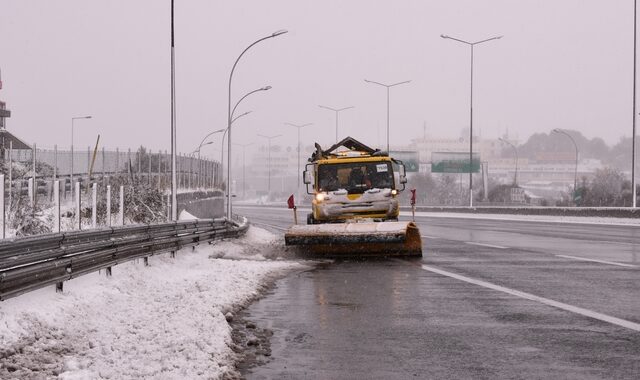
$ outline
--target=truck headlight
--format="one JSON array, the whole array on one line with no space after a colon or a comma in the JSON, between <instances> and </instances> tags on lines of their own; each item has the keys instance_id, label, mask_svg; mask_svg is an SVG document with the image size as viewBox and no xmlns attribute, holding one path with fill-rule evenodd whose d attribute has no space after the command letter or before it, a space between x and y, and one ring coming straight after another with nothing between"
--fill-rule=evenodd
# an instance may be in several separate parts
<instances>
[{"instance_id":1,"label":"truck headlight","mask_svg":"<svg viewBox=\"0 0 640 380\"><path fill-rule=\"evenodd\" d=\"M392 189L394 190L391 190L391 193L394 197L395 196L399 193L398 192L396 189Z\"/></svg>"},{"instance_id":2,"label":"truck headlight","mask_svg":"<svg viewBox=\"0 0 640 380\"><path fill-rule=\"evenodd\" d=\"M325 198L325 194L323 193L317 193L315 197L318 202L322 202Z\"/></svg>"}]
</instances>

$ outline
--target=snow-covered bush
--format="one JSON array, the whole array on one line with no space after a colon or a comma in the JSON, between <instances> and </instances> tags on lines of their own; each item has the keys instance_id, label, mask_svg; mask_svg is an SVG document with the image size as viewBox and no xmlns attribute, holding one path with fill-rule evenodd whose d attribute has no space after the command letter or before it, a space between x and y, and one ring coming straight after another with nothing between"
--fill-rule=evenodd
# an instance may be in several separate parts
<instances>
[{"instance_id":1,"label":"snow-covered bush","mask_svg":"<svg viewBox=\"0 0 640 380\"><path fill-rule=\"evenodd\" d=\"M152 184L148 184L146 181L128 177L125 175L110 178L109 182L111 186L111 215L115 215L119 210L119 186L124 186L125 219L135 223L156 223L166 221L165 205L163 203L163 192ZM98 200L96 206L97 224L105 224L107 211L106 192L106 187L103 183L98 186ZM83 201L81 214L84 219L92 217L92 210L91 197L84 197Z\"/></svg>"},{"instance_id":2,"label":"snow-covered bush","mask_svg":"<svg viewBox=\"0 0 640 380\"><path fill-rule=\"evenodd\" d=\"M51 221L47 219L42 210L37 204L33 208L29 203L28 198L15 197L11 207L9 219L9 227L15 231L15 236L27 236L47 233L51 232Z\"/></svg>"}]
</instances>

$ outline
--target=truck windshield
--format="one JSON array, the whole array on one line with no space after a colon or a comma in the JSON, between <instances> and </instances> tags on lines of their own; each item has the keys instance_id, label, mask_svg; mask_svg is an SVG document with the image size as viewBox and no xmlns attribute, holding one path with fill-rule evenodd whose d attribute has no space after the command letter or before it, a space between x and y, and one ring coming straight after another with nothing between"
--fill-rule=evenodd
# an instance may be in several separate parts
<instances>
[{"instance_id":1,"label":"truck windshield","mask_svg":"<svg viewBox=\"0 0 640 380\"><path fill-rule=\"evenodd\" d=\"M319 191L335 191L341 189L345 189L351 194L363 193L364 191L375 188L384 189L388 188L392 189L394 184L392 168L390 162L386 161L378 162L365 162L330 164L323 164L318 167L318 183Z\"/></svg>"}]
</instances>

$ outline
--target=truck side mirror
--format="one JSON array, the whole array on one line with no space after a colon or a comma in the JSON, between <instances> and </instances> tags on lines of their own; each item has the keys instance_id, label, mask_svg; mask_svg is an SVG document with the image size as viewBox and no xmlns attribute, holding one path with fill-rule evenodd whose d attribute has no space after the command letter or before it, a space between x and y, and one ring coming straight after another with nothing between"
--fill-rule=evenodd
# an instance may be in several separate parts
<instances>
[{"instance_id":1,"label":"truck side mirror","mask_svg":"<svg viewBox=\"0 0 640 380\"><path fill-rule=\"evenodd\" d=\"M303 180L304 184L312 184L313 182L313 177L312 173L309 169L308 166L303 172Z\"/></svg>"},{"instance_id":2,"label":"truck side mirror","mask_svg":"<svg viewBox=\"0 0 640 380\"><path fill-rule=\"evenodd\" d=\"M313 189L315 184L314 181L314 165L312 164L307 164L304 171L303 172L303 181L306 186L307 194L312 194L314 193L309 191L309 185L313 185L312 186Z\"/></svg>"},{"instance_id":3,"label":"truck side mirror","mask_svg":"<svg viewBox=\"0 0 640 380\"><path fill-rule=\"evenodd\" d=\"M402 184L406 184L407 182L405 167L403 164L400 164L399 167L399 171L400 183Z\"/></svg>"}]
</instances>

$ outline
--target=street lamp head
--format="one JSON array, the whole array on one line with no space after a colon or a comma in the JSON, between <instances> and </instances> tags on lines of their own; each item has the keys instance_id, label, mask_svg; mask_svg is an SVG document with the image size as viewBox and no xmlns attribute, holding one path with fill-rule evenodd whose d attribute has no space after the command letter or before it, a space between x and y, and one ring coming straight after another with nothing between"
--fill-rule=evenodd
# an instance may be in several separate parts
<instances>
[{"instance_id":1,"label":"street lamp head","mask_svg":"<svg viewBox=\"0 0 640 380\"><path fill-rule=\"evenodd\" d=\"M440 37L446 39L451 38L447 35L441 34Z\"/></svg>"},{"instance_id":2,"label":"street lamp head","mask_svg":"<svg viewBox=\"0 0 640 380\"><path fill-rule=\"evenodd\" d=\"M272 89L272 87L270 86L264 86L266 87L262 87L260 90L264 91Z\"/></svg>"},{"instance_id":3,"label":"street lamp head","mask_svg":"<svg viewBox=\"0 0 640 380\"><path fill-rule=\"evenodd\" d=\"M551 131L557 133L561 133L561 130L557 128L555 128Z\"/></svg>"},{"instance_id":4,"label":"street lamp head","mask_svg":"<svg viewBox=\"0 0 640 380\"><path fill-rule=\"evenodd\" d=\"M271 37L275 37L289 32L286 30L279 30L277 31L273 33L272 33Z\"/></svg>"}]
</instances>

